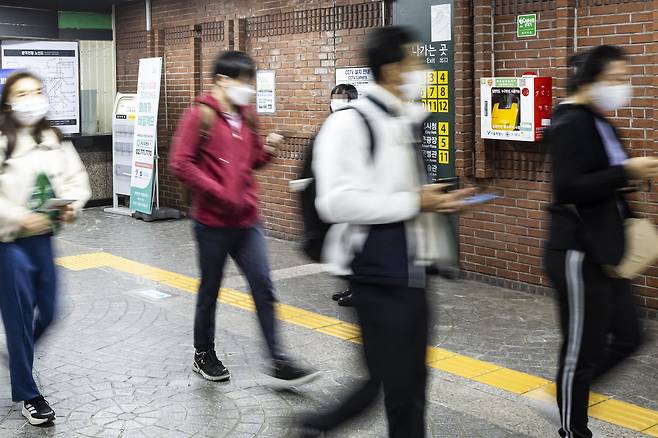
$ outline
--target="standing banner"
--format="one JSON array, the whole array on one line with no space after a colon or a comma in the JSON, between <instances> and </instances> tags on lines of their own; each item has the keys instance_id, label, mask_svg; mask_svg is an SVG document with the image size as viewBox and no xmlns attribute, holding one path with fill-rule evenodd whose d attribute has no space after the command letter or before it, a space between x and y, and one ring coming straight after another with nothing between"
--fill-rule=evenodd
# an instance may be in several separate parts
<instances>
[{"instance_id":1,"label":"standing banner","mask_svg":"<svg viewBox=\"0 0 658 438\"><path fill-rule=\"evenodd\" d=\"M80 134L80 89L79 66L79 47L78 42L64 41L35 41L3 40L2 45L2 69L9 69L26 70L40 77L43 81L50 106L47 118L53 126L57 126L65 134Z\"/></svg>"},{"instance_id":2,"label":"standing banner","mask_svg":"<svg viewBox=\"0 0 658 438\"><path fill-rule=\"evenodd\" d=\"M154 173L157 142L157 125L162 69L162 57L140 59L139 64L137 98L137 122L134 129L130 200L130 209L147 214L151 214L153 205L153 195L155 172Z\"/></svg>"}]
</instances>

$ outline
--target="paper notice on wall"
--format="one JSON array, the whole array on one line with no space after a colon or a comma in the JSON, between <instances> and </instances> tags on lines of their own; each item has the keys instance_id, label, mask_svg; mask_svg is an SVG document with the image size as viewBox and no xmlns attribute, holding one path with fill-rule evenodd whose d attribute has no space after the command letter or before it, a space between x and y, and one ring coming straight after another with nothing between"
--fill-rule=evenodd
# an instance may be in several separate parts
<instances>
[{"instance_id":1,"label":"paper notice on wall","mask_svg":"<svg viewBox=\"0 0 658 438\"><path fill-rule=\"evenodd\" d=\"M370 67L352 67L348 68L336 68L336 85L343 84L351 84L358 90L359 97L363 96L366 89L369 84L375 81Z\"/></svg>"},{"instance_id":2,"label":"paper notice on wall","mask_svg":"<svg viewBox=\"0 0 658 438\"><path fill-rule=\"evenodd\" d=\"M256 89L257 93L256 96L256 104L257 112L267 114L275 113L276 109L276 100L275 70L257 70L256 81L257 82Z\"/></svg>"},{"instance_id":3,"label":"paper notice on wall","mask_svg":"<svg viewBox=\"0 0 658 438\"><path fill-rule=\"evenodd\" d=\"M452 20L451 13L451 4L442 4L440 5L435 5L431 7L431 36L432 42L443 41L450 41L451 39Z\"/></svg>"}]
</instances>

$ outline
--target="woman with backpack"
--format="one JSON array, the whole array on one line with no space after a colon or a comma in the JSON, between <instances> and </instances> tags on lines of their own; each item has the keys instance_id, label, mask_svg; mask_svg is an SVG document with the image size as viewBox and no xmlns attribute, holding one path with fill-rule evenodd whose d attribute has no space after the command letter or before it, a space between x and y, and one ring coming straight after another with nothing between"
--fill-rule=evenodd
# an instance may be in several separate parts
<instances>
[{"instance_id":1,"label":"woman with backpack","mask_svg":"<svg viewBox=\"0 0 658 438\"><path fill-rule=\"evenodd\" d=\"M54 319L57 296L57 279L53 256L52 237L64 223L73 222L91 195L87 173L73 145L63 139L61 132L50 125L46 118L49 106L42 81L29 72L17 72L7 79L0 100L0 310L6 332L11 380L12 401L23 403L22 413L33 426L51 423L55 418L55 413L41 394L33 377L34 347Z\"/></svg>"}]
</instances>

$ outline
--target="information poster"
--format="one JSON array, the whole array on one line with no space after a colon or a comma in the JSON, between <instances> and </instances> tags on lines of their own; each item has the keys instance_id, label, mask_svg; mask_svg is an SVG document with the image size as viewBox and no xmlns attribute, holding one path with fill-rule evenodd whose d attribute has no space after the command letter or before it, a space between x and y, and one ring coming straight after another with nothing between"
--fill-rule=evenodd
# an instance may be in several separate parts
<instances>
[{"instance_id":1,"label":"information poster","mask_svg":"<svg viewBox=\"0 0 658 438\"><path fill-rule=\"evenodd\" d=\"M360 98L364 95L365 91L370 83L374 82L374 78L371 71L370 67L352 67L348 68L336 68L336 85L343 84L349 84L354 85L357 90Z\"/></svg>"},{"instance_id":2,"label":"information poster","mask_svg":"<svg viewBox=\"0 0 658 438\"><path fill-rule=\"evenodd\" d=\"M412 50L413 54L418 57L428 70L421 101L422 105L429 114L428 119L423 123L421 148L429 181L433 182L453 178L455 173L454 130L454 70L453 66L454 54L452 35L452 0L400 0L394 4L394 24L411 26L420 37L420 41Z\"/></svg>"},{"instance_id":3,"label":"information poster","mask_svg":"<svg viewBox=\"0 0 658 438\"><path fill-rule=\"evenodd\" d=\"M271 114L276 112L276 95L275 74L275 70L258 70L256 76L256 104L257 112L263 114Z\"/></svg>"},{"instance_id":4,"label":"information poster","mask_svg":"<svg viewBox=\"0 0 658 438\"><path fill-rule=\"evenodd\" d=\"M24 41L8 40L2 42L2 69L26 70L35 74L43 80L50 105L50 109L47 116L53 126L57 126L64 134L78 134L80 130L80 106L79 55L78 42L52 41Z\"/></svg>"},{"instance_id":5,"label":"information poster","mask_svg":"<svg viewBox=\"0 0 658 438\"><path fill-rule=\"evenodd\" d=\"M139 61L138 83L136 104L137 110L137 122L134 128L130 200L130 209L151 215L153 205L154 169L154 164L157 142L157 123L161 81L162 63L162 58L146 58Z\"/></svg>"},{"instance_id":6,"label":"information poster","mask_svg":"<svg viewBox=\"0 0 658 438\"><path fill-rule=\"evenodd\" d=\"M17 70L11 69L0 69L0 93L2 93L2 91L6 82L6 81L11 74Z\"/></svg>"},{"instance_id":7,"label":"information poster","mask_svg":"<svg viewBox=\"0 0 658 438\"><path fill-rule=\"evenodd\" d=\"M137 108L137 98L136 94L126 94L118 93L115 102L113 116L112 134L113 140L113 185L114 195L122 195L126 196L130 195L131 189L132 165L132 160Z\"/></svg>"}]
</instances>

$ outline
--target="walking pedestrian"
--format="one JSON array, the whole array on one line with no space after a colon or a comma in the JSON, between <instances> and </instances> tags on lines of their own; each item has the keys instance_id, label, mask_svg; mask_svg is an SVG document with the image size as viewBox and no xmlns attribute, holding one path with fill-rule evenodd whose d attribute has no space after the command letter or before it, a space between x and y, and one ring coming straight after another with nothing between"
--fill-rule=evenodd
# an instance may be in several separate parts
<instances>
[{"instance_id":1,"label":"walking pedestrian","mask_svg":"<svg viewBox=\"0 0 658 438\"><path fill-rule=\"evenodd\" d=\"M11 75L6 81L0 100L0 311L5 328L9 358L12 398L13 402L22 402L22 413L32 425L42 425L55 421L56 415L39 390L33 376L34 351L36 342L43 336L55 317L57 298L57 276L53 256L52 237L64 223L73 222L91 195L87 173L73 145L63 139L62 133L50 125L46 118L49 106L42 81L30 72L19 72Z\"/></svg>"},{"instance_id":2,"label":"walking pedestrian","mask_svg":"<svg viewBox=\"0 0 658 438\"><path fill-rule=\"evenodd\" d=\"M255 63L247 54L237 51L228 51L220 54L215 63L213 77L215 82L211 91L198 97L194 105L185 112L175 134L170 164L171 172L192 190L192 211L201 277L195 312L193 370L210 381L226 381L230 379L229 371L218 358L215 351L215 330L216 304L227 258L232 257L248 281L255 304L258 318L271 358L270 374L280 382L292 386L309 382L317 377L319 373L301 367L285 354L279 342L274 311L275 295L268 264L266 242L259 218L257 186L254 171L269 163L283 139L280 135L269 134L264 146L257 131L256 117L249 104L254 92Z\"/></svg>"},{"instance_id":3,"label":"walking pedestrian","mask_svg":"<svg viewBox=\"0 0 658 438\"><path fill-rule=\"evenodd\" d=\"M323 252L332 272L348 276L359 321L369 379L340 405L322 412L305 416L301 421L304 436L316 436L335 427L358 414L371 405L383 387L390 438L417 438L425 435L426 354L428 331L428 307L426 293L426 268L440 256L439 240L434 237L436 212L453 213L464 207L463 199L473 192L467 189L445 193L443 185L423 185L424 169L415 137L416 119L407 101L419 99L427 75L411 52L413 38L409 31L400 27L386 27L373 31L366 42L366 55L376 83L368 89L365 97L351 103L354 108L336 112L328 118L317 137L313 159L318 193L316 203L318 211L325 222L336 224L328 232Z\"/></svg>"},{"instance_id":4,"label":"walking pedestrian","mask_svg":"<svg viewBox=\"0 0 658 438\"><path fill-rule=\"evenodd\" d=\"M588 398L591 384L625 359L640 345L641 333L632 297L630 280L612 276L608 267L617 265L623 257L626 245L623 221L633 215L625 195L635 183L658 175L658 159L651 157L628 158L618 134L608 117L612 112L629 105L632 93L627 59L620 48L612 46L598 46L571 59L567 99L554 110L551 128L547 132L552 166L554 203L551 207L550 235L545 253L545 269L558 294L560 319L563 337L557 380L557 401L561 418L560 437L588 438L593 436L588 426Z\"/></svg>"}]
</instances>

